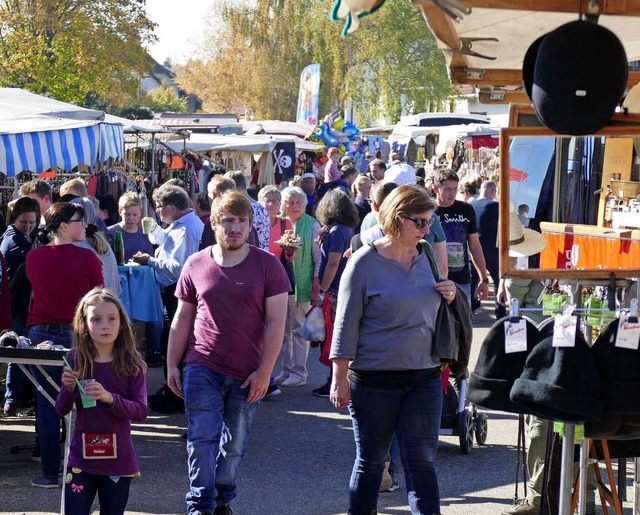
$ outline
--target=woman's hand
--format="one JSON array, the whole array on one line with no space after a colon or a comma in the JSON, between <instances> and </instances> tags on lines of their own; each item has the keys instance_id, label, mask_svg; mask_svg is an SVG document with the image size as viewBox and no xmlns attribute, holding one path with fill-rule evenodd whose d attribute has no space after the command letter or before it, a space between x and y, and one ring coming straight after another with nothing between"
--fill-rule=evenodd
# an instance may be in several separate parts
<instances>
[{"instance_id":1,"label":"woman's hand","mask_svg":"<svg viewBox=\"0 0 640 515\"><path fill-rule=\"evenodd\" d=\"M456 286L454 282L450 280L444 280L435 284L436 289L443 297L449 304L455 299L456 293Z\"/></svg>"},{"instance_id":2,"label":"woman's hand","mask_svg":"<svg viewBox=\"0 0 640 515\"><path fill-rule=\"evenodd\" d=\"M333 405L339 410L344 408L348 405L350 397L350 387L347 378L338 379L334 376L332 380L330 392L330 399Z\"/></svg>"},{"instance_id":3,"label":"woman's hand","mask_svg":"<svg viewBox=\"0 0 640 515\"><path fill-rule=\"evenodd\" d=\"M94 381L85 388L85 392L91 400L98 400L104 403L109 405L113 404L114 400L113 396L110 392L105 389L101 383Z\"/></svg>"},{"instance_id":4,"label":"woman's hand","mask_svg":"<svg viewBox=\"0 0 640 515\"><path fill-rule=\"evenodd\" d=\"M62 376L62 383L65 388L69 391L74 391L77 385L76 380L78 376L77 372L75 372L70 368L64 365Z\"/></svg>"}]
</instances>

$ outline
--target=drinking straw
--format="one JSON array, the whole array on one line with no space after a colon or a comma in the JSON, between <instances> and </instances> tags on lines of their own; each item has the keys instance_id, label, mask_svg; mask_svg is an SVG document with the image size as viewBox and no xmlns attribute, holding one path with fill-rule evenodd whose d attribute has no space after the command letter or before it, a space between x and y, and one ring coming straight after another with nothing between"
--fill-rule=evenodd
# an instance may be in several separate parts
<instances>
[{"instance_id":1,"label":"drinking straw","mask_svg":"<svg viewBox=\"0 0 640 515\"><path fill-rule=\"evenodd\" d=\"M86 395L86 393L82 385L76 376L74 379L78 386L80 391L83 395ZM62 358L67 367L72 368L65 356L62 356Z\"/></svg>"}]
</instances>

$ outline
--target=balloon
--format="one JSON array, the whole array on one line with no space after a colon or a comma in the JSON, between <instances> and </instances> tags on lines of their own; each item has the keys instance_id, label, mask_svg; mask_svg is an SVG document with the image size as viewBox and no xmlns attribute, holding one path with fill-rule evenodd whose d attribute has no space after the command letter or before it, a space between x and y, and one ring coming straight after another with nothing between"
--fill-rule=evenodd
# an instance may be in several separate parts
<instances>
[{"instance_id":1,"label":"balloon","mask_svg":"<svg viewBox=\"0 0 640 515\"><path fill-rule=\"evenodd\" d=\"M338 149L340 150L341 154L344 154L346 151L345 145L341 144L339 144Z\"/></svg>"},{"instance_id":2,"label":"balloon","mask_svg":"<svg viewBox=\"0 0 640 515\"><path fill-rule=\"evenodd\" d=\"M329 125L324 121L320 126L319 134L317 133L318 138L322 140L327 147L331 147L338 146L339 142L337 138L332 134Z\"/></svg>"},{"instance_id":3,"label":"balloon","mask_svg":"<svg viewBox=\"0 0 640 515\"><path fill-rule=\"evenodd\" d=\"M340 130L342 129L344 125L344 121L342 117L341 116L337 116L333 121L332 125L331 125L333 129Z\"/></svg>"},{"instance_id":4,"label":"balloon","mask_svg":"<svg viewBox=\"0 0 640 515\"><path fill-rule=\"evenodd\" d=\"M332 125L332 120L331 115L328 115L324 117L323 123L326 123L330 128Z\"/></svg>"},{"instance_id":5,"label":"balloon","mask_svg":"<svg viewBox=\"0 0 640 515\"><path fill-rule=\"evenodd\" d=\"M344 126L342 128L343 132L344 132L349 135L352 136L358 135L360 132L358 128L353 124L350 122L345 122Z\"/></svg>"}]
</instances>

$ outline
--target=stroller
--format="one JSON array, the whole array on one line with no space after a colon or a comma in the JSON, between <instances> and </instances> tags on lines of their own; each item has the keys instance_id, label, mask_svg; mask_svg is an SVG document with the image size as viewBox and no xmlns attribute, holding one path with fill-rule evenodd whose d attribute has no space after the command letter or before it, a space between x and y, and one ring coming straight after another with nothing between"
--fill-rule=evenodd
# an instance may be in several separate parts
<instances>
[{"instance_id":1,"label":"stroller","mask_svg":"<svg viewBox=\"0 0 640 515\"><path fill-rule=\"evenodd\" d=\"M488 431L488 418L486 414L479 413L475 405L466 401L467 370L464 370L457 378L451 376L451 369L447 366L442 372L441 376L443 385L443 407L439 434L445 436L458 436L462 454L469 454L473 447L474 435L477 445L485 445Z\"/></svg>"}]
</instances>

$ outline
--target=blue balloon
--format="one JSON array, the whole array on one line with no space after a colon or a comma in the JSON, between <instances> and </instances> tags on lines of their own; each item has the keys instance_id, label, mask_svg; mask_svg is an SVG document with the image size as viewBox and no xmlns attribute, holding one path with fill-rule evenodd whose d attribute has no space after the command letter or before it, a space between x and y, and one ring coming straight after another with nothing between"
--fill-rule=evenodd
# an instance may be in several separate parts
<instances>
[{"instance_id":1,"label":"blue balloon","mask_svg":"<svg viewBox=\"0 0 640 515\"><path fill-rule=\"evenodd\" d=\"M325 146L330 147L338 147L339 143L338 139L333 135L331 130L329 126L326 122L322 122L319 129L317 136L324 142Z\"/></svg>"}]
</instances>

